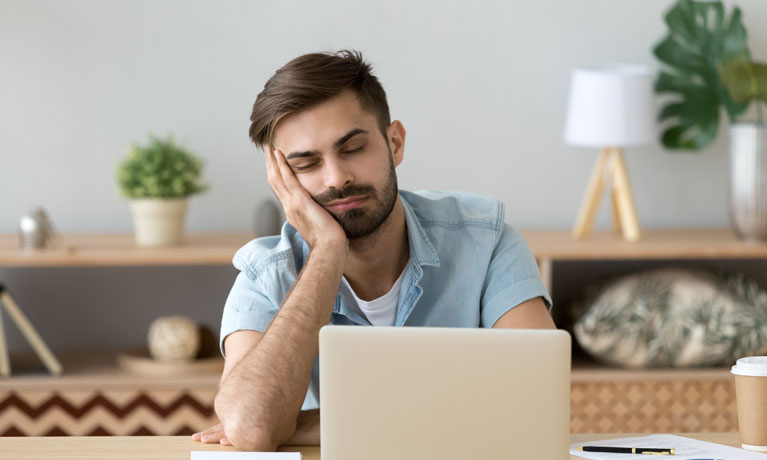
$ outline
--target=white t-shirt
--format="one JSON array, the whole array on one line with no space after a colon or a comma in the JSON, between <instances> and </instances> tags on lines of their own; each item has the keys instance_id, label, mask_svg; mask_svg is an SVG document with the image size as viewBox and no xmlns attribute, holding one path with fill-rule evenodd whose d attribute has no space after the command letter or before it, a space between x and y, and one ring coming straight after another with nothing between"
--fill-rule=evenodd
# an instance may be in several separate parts
<instances>
[{"instance_id":1,"label":"white t-shirt","mask_svg":"<svg viewBox=\"0 0 767 460\"><path fill-rule=\"evenodd\" d=\"M363 300L358 297L344 276L342 278L340 289L345 301L352 307L361 312L373 326L394 326L395 322L399 295L405 271L405 269L396 281L389 292L380 297L370 301Z\"/></svg>"}]
</instances>

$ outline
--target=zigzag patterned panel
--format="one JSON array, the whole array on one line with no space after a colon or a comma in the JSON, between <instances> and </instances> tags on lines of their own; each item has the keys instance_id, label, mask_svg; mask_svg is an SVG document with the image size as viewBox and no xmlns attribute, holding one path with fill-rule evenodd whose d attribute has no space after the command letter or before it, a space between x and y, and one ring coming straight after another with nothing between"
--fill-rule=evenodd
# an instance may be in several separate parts
<instances>
[{"instance_id":1,"label":"zigzag patterned panel","mask_svg":"<svg viewBox=\"0 0 767 460\"><path fill-rule=\"evenodd\" d=\"M212 405L215 389L203 390L77 390L0 391L0 436L127 435L187 435L218 423ZM706 381L682 380L678 381L573 382L571 392L571 433L722 432L738 431L734 387L730 381Z\"/></svg>"},{"instance_id":2,"label":"zigzag patterned panel","mask_svg":"<svg viewBox=\"0 0 767 460\"><path fill-rule=\"evenodd\" d=\"M93 435L185 435L208 428L218 422L212 406L215 391L197 391L107 390L86 392L40 391L8 391L0 393L0 436L13 436L28 435L32 436Z\"/></svg>"}]
</instances>

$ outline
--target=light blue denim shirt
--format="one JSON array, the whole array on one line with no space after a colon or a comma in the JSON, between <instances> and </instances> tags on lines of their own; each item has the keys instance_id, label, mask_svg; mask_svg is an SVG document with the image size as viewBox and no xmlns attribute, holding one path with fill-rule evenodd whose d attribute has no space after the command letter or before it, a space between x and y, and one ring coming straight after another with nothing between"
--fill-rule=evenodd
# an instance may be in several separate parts
<instances>
[{"instance_id":1,"label":"light blue denim shirt","mask_svg":"<svg viewBox=\"0 0 767 460\"><path fill-rule=\"evenodd\" d=\"M486 327L491 327L507 311L525 301L540 296L551 309L551 299L542 282L536 262L528 246L520 234L504 222L504 204L494 199L461 193L400 191L410 245L410 259L406 266L398 302L395 326ZM309 246L292 226L285 222L280 235L254 239L238 250L233 259L234 266L240 271L225 304L221 328L221 351L225 337L238 330L265 330L293 285L309 254ZM337 295L329 324L370 326L369 321ZM312 371L311 380L302 410L319 409L319 364L317 358Z\"/></svg>"}]
</instances>

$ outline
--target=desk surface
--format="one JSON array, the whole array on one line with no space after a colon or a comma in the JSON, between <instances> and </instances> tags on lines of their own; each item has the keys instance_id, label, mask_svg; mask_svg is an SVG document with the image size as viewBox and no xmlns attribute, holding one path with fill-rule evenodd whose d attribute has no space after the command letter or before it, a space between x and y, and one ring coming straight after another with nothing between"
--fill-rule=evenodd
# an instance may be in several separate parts
<instances>
[{"instance_id":1,"label":"desk surface","mask_svg":"<svg viewBox=\"0 0 767 460\"><path fill-rule=\"evenodd\" d=\"M0 457L4 460L58 460L69 459L130 460L148 459L189 460L191 451L198 450L227 451L233 448L195 442L188 436L174 436L164 437L14 437L0 437ZM700 440L738 447L740 443L738 433L682 433L681 435ZM570 437L573 443L620 437L645 436L644 434L575 434ZM320 460L320 450L318 446L297 448L285 448L286 451L302 451L304 460Z\"/></svg>"}]
</instances>

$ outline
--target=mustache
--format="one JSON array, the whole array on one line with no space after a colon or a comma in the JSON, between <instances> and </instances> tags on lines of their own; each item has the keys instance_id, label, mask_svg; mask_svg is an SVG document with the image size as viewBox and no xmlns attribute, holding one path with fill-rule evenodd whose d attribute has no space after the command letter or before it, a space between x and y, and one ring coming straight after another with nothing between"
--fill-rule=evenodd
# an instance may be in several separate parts
<instances>
[{"instance_id":1,"label":"mustache","mask_svg":"<svg viewBox=\"0 0 767 460\"><path fill-rule=\"evenodd\" d=\"M342 189L331 189L318 195L312 197L319 205L324 205L333 201L347 198L353 196L358 196L375 197L376 195L375 189L372 185L359 184L357 185L350 185Z\"/></svg>"}]
</instances>

